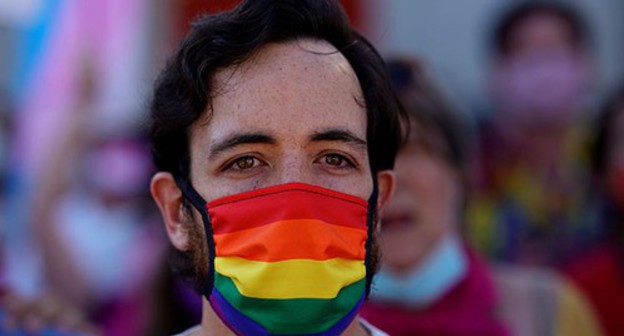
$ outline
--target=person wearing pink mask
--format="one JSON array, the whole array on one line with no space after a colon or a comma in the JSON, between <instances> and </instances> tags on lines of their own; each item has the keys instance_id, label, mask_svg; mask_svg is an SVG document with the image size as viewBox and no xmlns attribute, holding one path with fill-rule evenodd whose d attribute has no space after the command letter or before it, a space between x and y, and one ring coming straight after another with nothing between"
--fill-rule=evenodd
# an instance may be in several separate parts
<instances>
[{"instance_id":1,"label":"person wearing pink mask","mask_svg":"<svg viewBox=\"0 0 624 336\"><path fill-rule=\"evenodd\" d=\"M468 232L471 240L493 260L530 265L555 266L598 239L602 233L595 215L597 206L591 191L588 165L582 151L585 141L584 122L587 118L587 101L593 78L592 59L588 29L576 11L559 2L530 1L515 5L501 19L494 30L492 42L493 55L490 82L494 111L483 124L480 142L481 153L477 193L469 207Z\"/></svg>"},{"instance_id":2,"label":"person wearing pink mask","mask_svg":"<svg viewBox=\"0 0 624 336\"><path fill-rule=\"evenodd\" d=\"M610 234L607 238L584 255L571 261L566 269L567 273L572 280L586 295L595 308L599 319L603 326L607 335L624 335L624 321L621 317L621 309L624 298L624 86L609 99L597 121L594 147L592 152L593 172L605 201L604 205L605 223Z\"/></svg>"},{"instance_id":3,"label":"person wearing pink mask","mask_svg":"<svg viewBox=\"0 0 624 336\"><path fill-rule=\"evenodd\" d=\"M362 316L392 335L490 336L495 335L600 335L591 311L576 290L556 274L542 269L495 265L488 265L465 240L462 231L465 218L465 205L469 198L468 185L472 162L472 140L467 125L434 87L416 60L402 59L388 62L391 76L410 117L409 138L398 154L395 167L397 182L395 195L389 203L382 217L379 245L383 256L381 269L373 281L371 299L364 305Z\"/></svg>"}]
</instances>

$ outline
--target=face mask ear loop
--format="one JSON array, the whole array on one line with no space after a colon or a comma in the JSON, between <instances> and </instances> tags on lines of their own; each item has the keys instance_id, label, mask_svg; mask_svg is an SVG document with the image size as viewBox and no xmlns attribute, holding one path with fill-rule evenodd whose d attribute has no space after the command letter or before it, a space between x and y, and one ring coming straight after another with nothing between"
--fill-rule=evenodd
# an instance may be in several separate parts
<instances>
[{"instance_id":1,"label":"face mask ear loop","mask_svg":"<svg viewBox=\"0 0 624 336\"><path fill-rule=\"evenodd\" d=\"M371 269L373 244L375 238L374 233L375 222L377 219L377 209L378 189L378 185L376 173L373 172L372 176L373 184L373 191L368 201L367 222L367 231L368 237L366 241L366 256L365 260L366 272L366 278L365 299L368 299L370 293L372 280L374 275L375 270Z\"/></svg>"},{"instance_id":2,"label":"face mask ear loop","mask_svg":"<svg viewBox=\"0 0 624 336\"><path fill-rule=\"evenodd\" d=\"M208 247L209 259L208 272L207 279L199 284L199 289L202 295L203 295L208 299L213 289L214 277L214 269L215 247L211 221L207 209L207 203L203 198L193 187L186 178L178 177L176 175L175 180L183 195L198 210L202 217L204 225L206 239Z\"/></svg>"}]
</instances>

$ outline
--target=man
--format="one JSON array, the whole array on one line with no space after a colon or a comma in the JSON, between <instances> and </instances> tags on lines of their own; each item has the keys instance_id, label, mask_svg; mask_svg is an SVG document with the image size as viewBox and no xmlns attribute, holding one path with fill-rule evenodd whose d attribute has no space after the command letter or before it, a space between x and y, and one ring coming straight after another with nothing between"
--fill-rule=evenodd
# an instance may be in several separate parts
<instances>
[{"instance_id":1,"label":"man","mask_svg":"<svg viewBox=\"0 0 624 336\"><path fill-rule=\"evenodd\" d=\"M401 121L403 114L389 83L382 60L370 44L350 27L343 11L334 0L254 0L245 2L232 11L198 20L158 79L151 109L153 153L158 172L152 179L151 192L161 211L170 240L180 253L173 270L190 278L204 297L201 325L185 333L194 335L257 334L292 334L361 335L381 333L356 317L362 302L367 297L377 261L375 238L378 212L390 197L394 186L393 163L401 138Z\"/></svg>"}]
</instances>

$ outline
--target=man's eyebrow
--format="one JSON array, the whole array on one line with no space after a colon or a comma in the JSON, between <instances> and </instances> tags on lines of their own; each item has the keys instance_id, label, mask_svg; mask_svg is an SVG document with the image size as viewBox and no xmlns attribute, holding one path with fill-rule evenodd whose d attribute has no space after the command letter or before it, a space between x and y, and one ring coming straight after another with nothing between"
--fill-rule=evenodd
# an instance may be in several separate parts
<instances>
[{"instance_id":1,"label":"man's eyebrow","mask_svg":"<svg viewBox=\"0 0 624 336\"><path fill-rule=\"evenodd\" d=\"M348 143L361 147L366 148L368 143L351 132L347 130L339 129L330 129L325 131L315 132L310 138L310 142L329 141L338 141Z\"/></svg>"},{"instance_id":2,"label":"man's eyebrow","mask_svg":"<svg viewBox=\"0 0 624 336\"><path fill-rule=\"evenodd\" d=\"M224 139L211 145L209 149L209 158L213 158L218 155L226 151L241 145L246 144L275 144L276 140L271 136L267 134L263 133L235 133Z\"/></svg>"}]
</instances>

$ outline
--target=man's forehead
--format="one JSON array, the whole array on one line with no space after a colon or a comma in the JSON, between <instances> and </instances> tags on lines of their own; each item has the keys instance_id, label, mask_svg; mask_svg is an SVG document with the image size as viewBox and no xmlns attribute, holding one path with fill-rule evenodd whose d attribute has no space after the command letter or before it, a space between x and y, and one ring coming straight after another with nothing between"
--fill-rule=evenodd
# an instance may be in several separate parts
<instances>
[{"instance_id":1,"label":"man's forehead","mask_svg":"<svg viewBox=\"0 0 624 336\"><path fill-rule=\"evenodd\" d=\"M359 82L347 60L328 42L308 39L276 44L269 44L244 63L218 72L214 79L215 84L221 83L212 97L210 119L196 124L194 130L204 134L207 145L221 142L235 134L264 134L273 136L276 143L286 142L301 143L316 133L334 129L344 130L362 140L366 140L366 111Z\"/></svg>"},{"instance_id":2,"label":"man's forehead","mask_svg":"<svg viewBox=\"0 0 624 336\"><path fill-rule=\"evenodd\" d=\"M344 55L328 42L323 40L309 39L299 39L287 42L267 44L246 61L239 65L226 68L219 71L214 75L213 82L220 92L229 92L232 86L240 85L242 81L248 81L261 78L267 75L281 75L286 80L301 80L310 79L308 70L325 70L317 73L325 75L323 80L331 81L338 79L357 82L357 77ZM308 76L303 78L300 76Z\"/></svg>"}]
</instances>

